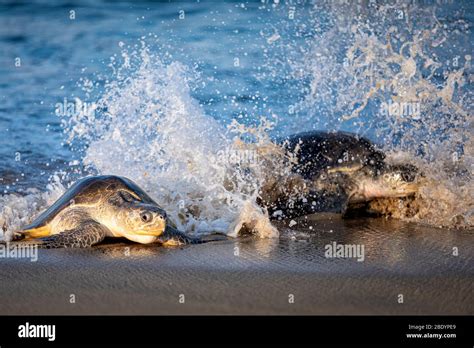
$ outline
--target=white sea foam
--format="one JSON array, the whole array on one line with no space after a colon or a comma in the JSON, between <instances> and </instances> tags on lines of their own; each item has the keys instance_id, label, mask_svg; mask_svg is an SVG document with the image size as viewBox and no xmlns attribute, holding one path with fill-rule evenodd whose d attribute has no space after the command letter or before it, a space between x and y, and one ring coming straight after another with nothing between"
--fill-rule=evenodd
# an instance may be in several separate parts
<instances>
[{"instance_id":1,"label":"white sea foam","mask_svg":"<svg viewBox=\"0 0 474 348\"><path fill-rule=\"evenodd\" d=\"M6 240L10 240L14 231L19 229L27 224L31 222L32 217L39 214L40 212L53 203L66 191L60 181L59 176L56 175L51 178L51 183L47 186L45 191L41 191L37 189L29 189L22 195L14 193L0 196L0 225L2 234L1 237Z\"/></svg>"}]
</instances>

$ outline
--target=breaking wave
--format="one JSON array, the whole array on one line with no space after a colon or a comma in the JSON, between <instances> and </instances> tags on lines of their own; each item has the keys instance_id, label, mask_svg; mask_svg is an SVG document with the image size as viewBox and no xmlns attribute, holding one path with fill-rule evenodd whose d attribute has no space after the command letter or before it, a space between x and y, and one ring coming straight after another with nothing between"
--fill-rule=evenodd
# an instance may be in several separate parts
<instances>
[{"instance_id":1,"label":"breaking wave","mask_svg":"<svg viewBox=\"0 0 474 348\"><path fill-rule=\"evenodd\" d=\"M406 161L417 165L425 176L415 200L387 200L375 202L373 207L398 218L446 227L472 227L474 223L474 188L472 184L472 172L474 164L473 138L474 120L472 110L473 101L472 80L472 32L469 8L449 6L453 2L424 2L400 1L382 2L317 2L311 10L311 21L306 30L314 33L302 49L302 58L289 62L289 72L294 80L307 81L305 97L291 108L293 112L309 115L305 121L319 128L349 130L376 140L389 155L389 162ZM285 43L295 52L291 44Z\"/></svg>"}]
</instances>

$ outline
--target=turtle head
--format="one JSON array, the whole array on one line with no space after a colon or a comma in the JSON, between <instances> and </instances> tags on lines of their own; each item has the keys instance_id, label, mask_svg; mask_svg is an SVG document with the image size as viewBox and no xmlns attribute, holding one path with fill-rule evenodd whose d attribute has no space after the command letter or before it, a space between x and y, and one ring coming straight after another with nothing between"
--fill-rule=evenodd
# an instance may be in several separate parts
<instances>
[{"instance_id":1,"label":"turtle head","mask_svg":"<svg viewBox=\"0 0 474 348\"><path fill-rule=\"evenodd\" d=\"M420 174L415 166L407 164L401 165L388 165L380 170L374 171L369 168L362 170L352 178L353 186L352 194L350 200L355 202L360 201L368 201L376 198L401 197L407 197L417 192L419 188L418 178Z\"/></svg>"},{"instance_id":2,"label":"turtle head","mask_svg":"<svg viewBox=\"0 0 474 348\"><path fill-rule=\"evenodd\" d=\"M166 212L160 206L150 199L143 199L133 191L121 190L110 196L108 201L111 208L111 216L109 220L113 221L111 224L116 235L120 235L137 242L146 244L153 242L165 231L167 220Z\"/></svg>"},{"instance_id":3,"label":"turtle head","mask_svg":"<svg viewBox=\"0 0 474 348\"><path fill-rule=\"evenodd\" d=\"M163 209L156 205L138 202L130 206L126 222L128 227L128 231L135 234L142 235L159 236L164 232L166 225L166 213Z\"/></svg>"}]
</instances>

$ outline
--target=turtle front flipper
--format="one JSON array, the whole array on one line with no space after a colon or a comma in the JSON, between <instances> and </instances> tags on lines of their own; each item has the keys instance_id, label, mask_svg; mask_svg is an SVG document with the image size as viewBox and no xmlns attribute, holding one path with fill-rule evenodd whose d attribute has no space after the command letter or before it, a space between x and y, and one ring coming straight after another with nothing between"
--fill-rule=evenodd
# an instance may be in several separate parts
<instances>
[{"instance_id":1,"label":"turtle front flipper","mask_svg":"<svg viewBox=\"0 0 474 348\"><path fill-rule=\"evenodd\" d=\"M47 237L44 237L23 242L17 242L20 244L36 245L41 248L86 248L101 242L106 236L109 230L103 225L93 220L85 221L76 227Z\"/></svg>"},{"instance_id":2,"label":"turtle front flipper","mask_svg":"<svg viewBox=\"0 0 474 348\"><path fill-rule=\"evenodd\" d=\"M164 246L168 247L172 247L191 244L199 244L207 242L201 239L193 237L188 236L182 232L173 227L168 225L165 230L163 234L159 238L159 242Z\"/></svg>"}]
</instances>

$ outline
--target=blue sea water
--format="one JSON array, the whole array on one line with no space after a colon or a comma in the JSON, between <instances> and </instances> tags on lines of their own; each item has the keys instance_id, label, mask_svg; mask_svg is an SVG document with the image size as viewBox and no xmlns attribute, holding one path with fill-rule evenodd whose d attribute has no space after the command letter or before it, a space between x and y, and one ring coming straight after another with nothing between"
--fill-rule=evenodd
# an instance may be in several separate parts
<instances>
[{"instance_id":1,"label":"blue sea water","mask_svg":"<svg viewBox=\"0 0 474 348\"><path fill-rule=\"evenodd\" d=\"M263 117L275 123L269 133L272 137L314 129L339 129L361 133L388 148L403 150L432 162L455 156L464 158L469 168L471 154L467 149L472 125L472 69L470 63L473 47L472 29L474 6L472 1L215 1L177 2L155 1L58 0L10 1L0 0L0 190L3 194L22 193L31 188L44 189L54 173L71 171L80 167L92 137L80 137L63 123L66 118L58 116L58 105L75 102L75 97L88 104L99 100L111 81L120 80L115 69L132 57L130 72L139 67L143 49L160 61L164 67L179 63L192 78L188 95L206 117L225 127L234 119L245 125L258 125ZM398 99L421 104L422 114L390 117L380 112L382 103ZM391 34L393 53L386 52L387 39ZM115 162L121 161L124 152L110 155ZM97 128L104 126L98 118ZM99 108L95 113L108 112ZM444 142L432 148L442 138ZM193 119L192 112L185 116Z\"/></svg>"}]
</instances>

